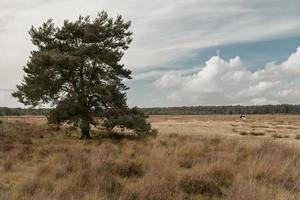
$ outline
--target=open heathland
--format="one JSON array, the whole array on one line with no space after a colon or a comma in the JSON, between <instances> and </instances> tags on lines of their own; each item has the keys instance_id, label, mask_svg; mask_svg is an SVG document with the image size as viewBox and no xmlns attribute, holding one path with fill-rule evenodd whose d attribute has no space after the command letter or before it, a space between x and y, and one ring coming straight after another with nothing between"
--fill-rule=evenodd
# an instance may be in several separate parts
<instances>
[{"instance_id":1,"label":"open heathland","mask_svg":"<svg viewBox=\"0 0 300 200\"><path fill-rule=\"evenodd\" d=\"M300 117L292 115L256 115L246 116L246 120L240 120L239 116L215 115L205 116L150 116L149 120L155 128L159 129L159 135L155 137L139 138L127 135L109 133L103 130L92 130L93 140L78 140L81 132L66 125L60 126L50 126L46 124L45 118L41 116L5 117L0 118L0 199L85 199L89 200L100 199L141 199L145 200L184 199L211 199L244 200L261 199L266 200L273 199L277 200L300 199L300 168L299 133Z\"/></svg>"}]
</instances>

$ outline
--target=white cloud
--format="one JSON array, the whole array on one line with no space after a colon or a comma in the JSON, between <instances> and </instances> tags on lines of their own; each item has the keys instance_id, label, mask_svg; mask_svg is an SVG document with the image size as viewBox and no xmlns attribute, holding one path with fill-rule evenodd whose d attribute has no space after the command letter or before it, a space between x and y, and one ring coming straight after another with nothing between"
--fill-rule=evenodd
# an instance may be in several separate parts
<instances>
[{"instance_id":1,"label":"white cloud","mask_svg":"<svg viewBox=\"0 0 300 200\"><path fill-rule=\"evenodd\" d=\"M207 61L205 66L197 73L190 75L183 75L177 72L169 73L161 76L154 84L161 90L167 91L168 95L165 103L168 105L213 105L236 104L266 104L289 103L300 103L300 46L296 52L291 55L288 59L280 64L270 63L264 67L252 72L244 66L239 57L233 58L228 61L224 60L218 56L214 56Z\"/></svg>"}]
</instances>

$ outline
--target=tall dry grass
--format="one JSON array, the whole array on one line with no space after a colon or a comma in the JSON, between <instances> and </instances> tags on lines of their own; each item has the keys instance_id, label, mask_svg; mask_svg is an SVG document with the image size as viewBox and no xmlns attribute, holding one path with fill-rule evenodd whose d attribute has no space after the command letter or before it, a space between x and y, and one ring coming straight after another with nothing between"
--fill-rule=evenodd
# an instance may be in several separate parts
<instances>
[{"instance_id":1,"label":"tall dry grass","mask_svg":"<svg viewBox=\"0 0 300 200\"><path fill-rule=\"evenodd\" d=\"M105 199L140 200L197 199L216 200L221 199L234 200L273 199L277 200L300 199L300 153L298 149L262 140L248 141L235 139L217 138L208 138L197 136L180 136L180 134L173 134L169 136L159 136L155 138L134 139L120 138L116 139L102 138L91 141L79 141L75 139L76 131L71 132L62 128L52 128L17 122L13 123L3 122L0 126L0 199L75 199L84 199L88 200Z\"/></svg>"}]
</instances>

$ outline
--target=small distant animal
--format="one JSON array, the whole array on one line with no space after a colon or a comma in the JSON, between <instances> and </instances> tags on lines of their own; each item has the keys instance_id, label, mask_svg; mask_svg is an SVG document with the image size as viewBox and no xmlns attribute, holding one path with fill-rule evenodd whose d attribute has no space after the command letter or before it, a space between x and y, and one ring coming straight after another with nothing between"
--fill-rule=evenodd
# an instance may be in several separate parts
<instances>
[{"instance_id":1,"label":"small distant animal","mask_svg":"<svg viewBox=\"0 0 300 200\"><path fill-rule=\"evenodd\" d=\"M240 118L240 120L246 120L246 116L245 115L241 115Z\"/></svg>"}]
</instances>

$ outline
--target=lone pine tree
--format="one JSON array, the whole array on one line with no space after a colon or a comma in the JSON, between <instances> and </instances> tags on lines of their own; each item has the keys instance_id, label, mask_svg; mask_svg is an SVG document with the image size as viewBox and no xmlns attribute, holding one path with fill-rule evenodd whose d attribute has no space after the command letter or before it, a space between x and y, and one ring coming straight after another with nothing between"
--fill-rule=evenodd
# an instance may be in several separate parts
<instances>
[{"instance_id":1,"label":"lone pine tree","mask_svg":"<svg viewBox=\"0 0 300 200\"><path fill-rule=\"evenodd\" d=\"M93 20L88 17L84 17L80 16L78 20L72 22L65 20L62 27L56 27L51 19L38 28L32 27L29 32L32 42L38 49L32 52L29 60L24 68L25 75L21 84L17 86L17 90L12 95L25 105L36 106L46 104L50 104L54 107L48 116L48 123L70 123L81 128L81 138L90 138L90 128L91 124L98 126L104 126L110 129L117 127L133 129L137 134L146 134L151 132L151 125L145 120L146 116L136 109L129 109L126 103L126 91L129 88L123 83L123 79L131 79L131 71L125 68L120 61L132 40L132 33L128 30L130 26L130 22L125 22L120 14L116 19L109 18L107 13L103 11Z\"/></svg>"}]
</instances>

